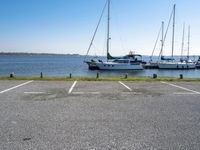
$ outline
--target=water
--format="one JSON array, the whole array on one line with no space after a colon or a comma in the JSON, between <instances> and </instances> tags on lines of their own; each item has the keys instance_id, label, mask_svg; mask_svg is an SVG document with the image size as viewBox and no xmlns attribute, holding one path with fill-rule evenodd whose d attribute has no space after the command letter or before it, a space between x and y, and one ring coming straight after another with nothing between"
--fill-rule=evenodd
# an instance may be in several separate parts
<instances>
[{"instance_id":1,"label":"water","mask_svg":"<svg viewBox=\"0 0 200 150\"><path fill-rule=\"evenodd\" d=\"M39 76L41 71L42 73L43 71L43 75L50 76L67 76L71 73L75 76L95 76L97 72L97 71L96 71L88 70L88 68L87 64L83 63L84 58L83 56L75 55L39 55L41 54L35 55L16 54L8 55L2 55L1 53L0 58L0 76L6 76L13 72L17 75L20 76ZM152 76L155 72L159 76L178 77L182 73L184 77L193 78L199 78L200 76L200 70L161 70L155 69L153 70L129 71L98 71L101 76L119 76L124 75L127 73L132 76ZM148 61L148 57L144 57L143 59Z\"/></svg>"}]
</instances>

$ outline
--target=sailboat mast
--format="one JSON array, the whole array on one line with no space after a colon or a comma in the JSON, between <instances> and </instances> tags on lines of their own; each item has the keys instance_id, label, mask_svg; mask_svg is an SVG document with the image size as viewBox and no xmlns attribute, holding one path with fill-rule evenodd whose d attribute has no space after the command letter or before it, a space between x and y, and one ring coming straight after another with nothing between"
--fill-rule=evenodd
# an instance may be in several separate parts
<instances>
[{"instance_id":1,"label":"sailboat mast","mask_svg":"<svg viewBox=\"0 0 200 150\"><path fill-rule=\"evenodd\" d=\"M188 51L187 58L189 58L190 45L190 25L188 28Z\"/></svg>"},{"instance_id":2,"label":"sailboat mast","mask_svg":"<svg viewBox=\"0 0 200 150\"><path fill-rule=\"evenodd\" d=\"M162 21L162 34L161 47L161 56L163 56L163 52L164 42L164 21Z\"/></svg>"},{"instance_id":3,"label":"sailboat mast","mask_svg":"<svg viewBox=\"0 0 200 150\"><path fill-rule=\"evenodd\" d=\"M184 47L185 33L185 22L183 25L183 31L182 42L181 55L181 59L183 59L183 51Z\"/></svg>"},{"instance_id":4,"label":"sailboat mast","mask_svg":"<svg viewBox=\"0 0 200 150\"><path fill-rule=\"evenodd\" d=\"M174 54L174 38L175 34L174 36L175 28L175 16L176 10L175 12L176 6L174 3L174 7L173 14L174 12L173 17L173 27L172 40L172 58Z\"/></svg>"},{"instance_id":5,"label":"sailboat mast","mask_svg":"<svg viewBox=\"0 0 200 150\"><path fill-rule=\"evenodd\" d=\"M110 0L108 0L108 15L107 22L108 20L107 25L107 61L108 59L109 52L110 42Z\"/></svg>"}]
</instances>

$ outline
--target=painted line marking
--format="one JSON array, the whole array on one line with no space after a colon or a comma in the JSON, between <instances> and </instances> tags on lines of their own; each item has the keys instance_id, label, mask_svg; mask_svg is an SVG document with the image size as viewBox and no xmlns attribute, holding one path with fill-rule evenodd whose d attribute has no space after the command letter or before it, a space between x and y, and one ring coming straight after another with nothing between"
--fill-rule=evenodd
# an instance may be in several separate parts
<instances>
[{"instance_id":1,"label":"painted line marking","mask_svg":"<svg viewBox=\"0 0 200 150\"><path fill-rule=\"evenodd\" d=\"M32 80L27 82L26 82L22 84L15 86L5 90L1 91L0 94L2 94L17 88L20 87L21 87L30 83L34 81Z\"/></svg>"},{"instance_id":2,"label":"painted line marking","mask_svg":"<svg viewBox=\"0 0 200 150\"><path fill-rule=\"evenodd\" d=\"M122 94L130 94L128 95L132 94L137 95L141 95L143 93L139 92L131 92L133 93L127 92L122 92Z\"/></svg>"},{"instance_id":3,"label":"painted line marking","mask_svg":"<svg viewBox=\"0 0 200 150\"><path fill-rule=\"evenodd\" d=\"M100 92L89 92L92 94L100 94Z\"/></svg>"},{"instance_id":4,"label":"painted line marking","mask_svg":"<svg viewBox=\"0 0 200 150\"><path fill-rule=\"evenodd\" d=\"M45 94L45 92L24 92L24 94Z\"/></svg>"},{"instance_id":5,"label":"painted line marking","mask_svg":"<svg viewBox=\"0 0 200 150\"><path fill-rule=\"evenodd\" d=\"M188 91L196 94L200 94L200 92L195 91L184 87L173 84L161 81L161 83L169 85L177 88L182 89L186 91Z\"/></svg>"},{"instance_id":6,"label":"painted line marking","mask_svg":"<svg viewBox=\"0 0 200 150\"><path fill-rule=\"evenodd\" d=\"M118 82L130 91L131 91L133 90L122 82L120 81Z\"/></svg>"},{"instance_id":7,"label":"painted line marking","mask_svg":"<svg viewBox=\"0 0 200 150\"><path fill-rule=\"evenodd\" d=\"M73 92L73 94L86 94L83 92Z\"/></svg>"},{"instance_id":8,"label":"painted line marking","mask_svg":"<svg viewBox=\"0 0 200 150\"><path fill-rule=\"evenodd\" d=\"M75 81L71 87L68 92L68 94L71 94L74 88L77 83L77 81Z\"/></svg>"},{"instance_id":9,"label":"painted line marking","mask_svg":"<svg viewBox=\"0 0 200 150\"><path fill-rule=\"evenodd\" d=\"M101 93L99 92L73 92L72 94L82 95L85 94L92 94L97 95Z\"/></svg>"}]
</instances>

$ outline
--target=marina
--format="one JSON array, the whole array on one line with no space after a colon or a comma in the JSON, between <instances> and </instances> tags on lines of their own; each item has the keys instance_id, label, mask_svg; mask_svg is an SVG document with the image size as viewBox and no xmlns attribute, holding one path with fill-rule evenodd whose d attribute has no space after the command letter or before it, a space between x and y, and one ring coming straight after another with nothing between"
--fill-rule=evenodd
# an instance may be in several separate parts
<instances>
[{"instance_id":1,"label":"marina","mask_svg":"<svg viewBox=\"0 0 200 150\"><path fill-rule=\"evenodd\" d=\"M84 56L78 55L63 55L29 54L20 54L6 55L1 54L0 57L0 76L9 76L13 71L16 76L39 76L42 71L44 76L69 76L71 72L72 76L93 77L98 73L102 76L125 76L123 75L127 74L130 76L152 76L153 74L157 74L158 76L165 77L179 77L182 73L184 77L189 78L199 78L200 76L200 70L198 69L183 70L169 69L152 69L134 70L136 71L128 70L89 70L87 64L83 63L84 59ZM149 56L143 56L143 61L147 61L149 60ZM156 60L159 58L154 56L154 57L151 59ZM191 57L194 58L197 62L198 58L199 57L195 56L197 57ZM100 59L106 60L105 56ZM180 57L175 58L180 60ZM90 57L91 60L94 57Z\"/></svg>"},{"instance_id":2,"label":"marina","mask_svg":"<svg viewBox=\"0 0 200 150\"><path fill-rule=\"evenodd\" d=\"M142 55L136 54L135 53L131 51L128 55L121 57L114 57L110 55L110 39L111 41L110 32L110 5L111 1L107 0L102 12L90 44L84 59L84 62L88 65L88 69L91 70L132 70L155 69L184 70L195 69L199 67L198 61L196 62L191 60L189 55L190 53L190 25L188 28L188 46L187 55L185 58L183 55L184 44L185 34L185 23L183 29L182 45L181 54L181 58L177 61L174 56L175 40L175 34L176 8L176 4L174 4L173 9L167 26L166 33L164 30L164 22L162 22L162 25L151 56L150 57L150 61L146 62L142 60ZM106 9L106 6L108 11L107 20L107 44L106 52L107 56L106 60L96 59L87 60L88 55L92 46L97 32L102 19L103 14ZM165 42L171 22L172 22L172 49L171 56L166 58L163 54L165 43ZM153 55L157 44L161 30L162 31L161 42L161 49L158 57L158 61L154 62L152 60Z\"/></svg>"},{"instance_id":3,"label":"marina","mask_svg":"<svg viewBox=\"0 0 200 150\"><path fill-rule=\"evenodd\" d=\"M200 144L200 63L199 31L200 24L198 20L200 12L200 0L176 0L172 1L144 0L105 0L87 1L79 0L73 1L61 0L57 1L25 0L19 1L0 1L0 134L0 150L113 150L200 150ZM154 38L159 27L159 31L155 43Z\"/></svg>"}]
</instances>

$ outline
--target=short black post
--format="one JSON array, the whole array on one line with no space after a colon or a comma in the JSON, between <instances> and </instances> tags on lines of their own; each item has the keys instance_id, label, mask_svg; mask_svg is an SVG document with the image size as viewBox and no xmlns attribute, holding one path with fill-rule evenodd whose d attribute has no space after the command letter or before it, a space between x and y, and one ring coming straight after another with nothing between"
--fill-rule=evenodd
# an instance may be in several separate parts
<instances>
[{"instance_id":1,"label":"short black post","mask_svg":"<svg viewBox=\"0 0 200 150\"><path fill-rule=\"evenodd\" d=\"M70 78L72 78L72 73L70 73Z\"/></svg>"},{"instance_id":2,"label":"short black post","mask_svg":"<svg viewBox=\"0 0 200 150\"><path fill-rule=\"evenodd\" d=\"M153 78L156 79L157 78L157 74L153 74Z\"/></svg>"},{"instance_id":3,"label":"short black post","mask_svg":"<svg viewBox=\"0 0 200 150\"><path fill-rule=\"evenodd\" d=\"M10 75L10 78L13 78L14 77L14 73L13 71Z\"/></svg>"},{"instance_id":4,"label":"short black post","mask_svg":"<svg viewBox=\"0 0 200 150\"><path fill-rule=\"evenodd\" d=\"M180 74L180 79L183 79L183 74Z\"/></svg>"},{"instance_id":5,"label":"short black post","mask_svg":"<svg viewBox=\"0 0 200 150\"><path fill-rule=\"evenodd\" d=\"M126 80L128 78L128 74L126 72L125 77Z\"/></svg>"},{"instance_id":6,"label":"short black post","mask_svg":"<svg viewBox=\"0 0 200 150\"><path fill-rule=\"evenodd\" d=\"M40 75L40 78L43 78L43 73L41 71Z\"/></svg>"},{"instance_id":7,"label":"short black post","mask_svg":"<svg viewBox=\"0 0 200 150\"><path fill-rule=\"evenodd\" d=\"M96 78L99 78L99 73L97 72Z\"/></svg>"}]
</instances>

